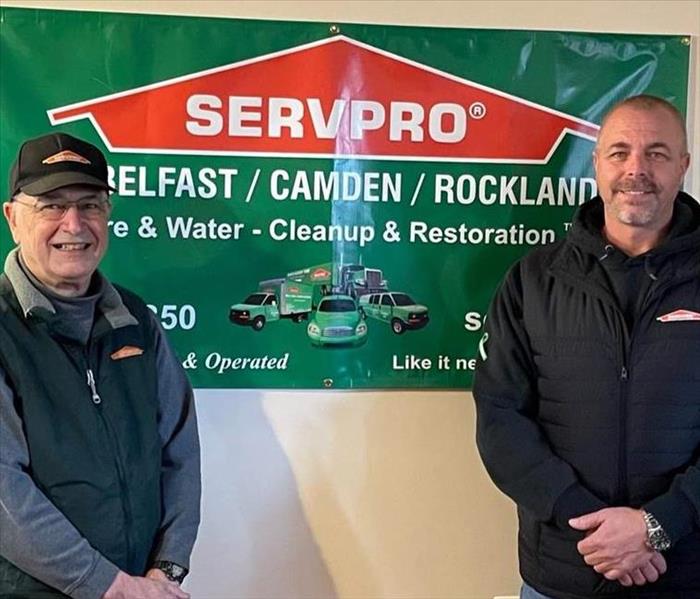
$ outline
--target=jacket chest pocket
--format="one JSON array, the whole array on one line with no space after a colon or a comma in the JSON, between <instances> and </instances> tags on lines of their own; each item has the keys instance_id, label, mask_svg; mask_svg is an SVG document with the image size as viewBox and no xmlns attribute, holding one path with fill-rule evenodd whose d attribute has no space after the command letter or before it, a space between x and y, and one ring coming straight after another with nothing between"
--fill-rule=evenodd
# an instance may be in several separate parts
<instances>
[{"instance_id":1,"label":"jacket chest pocket","mask_svg":"<svg viewBox=\"0 0 700 599\"><path fill-rule=\"evenodd\" d=\"M700 322L696 323L682 323L689 329L693 325L697 331L697 335L672 335L670 329L667 335L655 337L639 344L635 349L632 365L634 375L636 380L654 385L659 384L668 389L677 386L688 388L688 383L695 382L694 389L694 402L700 404L700 368Z\"/></svg>"},{"instance_id":2,"label":"jacket chest pocket","mask_svg":"<svg viewBox=\"0 0 700 599\"><path fill-rule=\"evenodd\" d=\"M531 339L534 363L537 369L538 379L542 379L554 381L590 381L591 377L599 378L607 372L616 372L615 359L615 353L611 345L600 340L581 339L577 337L553 336L542 336Z\"/></svg>"}]
</instances>

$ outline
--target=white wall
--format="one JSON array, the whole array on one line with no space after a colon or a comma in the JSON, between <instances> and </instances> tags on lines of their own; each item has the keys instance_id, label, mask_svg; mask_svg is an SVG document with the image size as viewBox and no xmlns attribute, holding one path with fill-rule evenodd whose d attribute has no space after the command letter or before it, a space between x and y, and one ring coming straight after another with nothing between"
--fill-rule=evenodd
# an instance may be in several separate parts
<instances>
[{"instance_id":1,"label":"white wall","mask_svg":"<svg viewBox=\"0 0 700 599\"><path fill-rule=\"evenodd\" d=\"M513 506L491 486L477 457L474 442L474 410L469 393L424 391L374 392L273 392L220 390L197 392L203 448L204 516L187 587L197 599L233 598L444 599L477 599L517 593L518 582L515 552L515 520ZM507 28L692 34L693 59L699 69L700 3L691 1L584 2L506 1L437 2L295 1L276 2L176 1L1 1L3 6L31 6L288 19ZM697 75L692 82L692 131L700 132ZM700 177L695 174L691 189L699 197ZM695 155L700 150L692 132Z\"/></svg>"}]
</instances>

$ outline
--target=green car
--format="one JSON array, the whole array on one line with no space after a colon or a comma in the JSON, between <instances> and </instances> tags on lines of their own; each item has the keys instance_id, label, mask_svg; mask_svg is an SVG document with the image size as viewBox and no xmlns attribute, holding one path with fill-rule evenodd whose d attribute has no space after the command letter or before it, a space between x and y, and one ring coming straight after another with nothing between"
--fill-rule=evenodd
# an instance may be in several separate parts
<instances>
[{"instance_id":1,"label":"green car","mask_svg":"<svg viewBox=\"0 0 700 599\"><path fill-rule=\"evenodd\" d=\"M393 332L400 335L407 329L415 330L425 327L429 321L428 308L415 302L408 294L400 292L387 292L364 295L360 298L360 306L368 317L390 323Z\"/></svg>"},{"instance_id":2,"label":"green car","mask_svg":"<svg viewBox=\"0 0 700 599\"><path fill-rule=\"evenodd\" d=\"M327 295L322 298L312 316L307 328L307 334L314 345L337 345L341 344L356 345L366 342L367 326L364 320L364 315L353 298L346 295Z\"/></svg>"}]
</instances>

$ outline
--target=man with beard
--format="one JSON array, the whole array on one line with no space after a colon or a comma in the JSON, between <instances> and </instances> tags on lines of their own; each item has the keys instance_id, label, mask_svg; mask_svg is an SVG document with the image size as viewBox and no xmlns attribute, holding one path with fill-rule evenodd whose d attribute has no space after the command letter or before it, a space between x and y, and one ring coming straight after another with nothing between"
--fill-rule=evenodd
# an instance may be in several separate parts
<instances>
[{"instance_id":1,"label":"man with beard","mask_svg":"<svg viewBox=\"0 0 700 599\"><path fill-rule=\"evenodd\" d=\"M630 597L691 599L700 597L700 205L680 189L690 160L683 118L671 104L653 96L636 96L620 102L604 118L593 156L599 196L581 206L565 239L530 253L510 270L493 302L487 319L474 386L477 415L477 442L484 463L495 483L517 503L519 520L519 555L523 598L580 599ZM642 586L632 593L625 587Z\"/></svg>"}]
</instances>

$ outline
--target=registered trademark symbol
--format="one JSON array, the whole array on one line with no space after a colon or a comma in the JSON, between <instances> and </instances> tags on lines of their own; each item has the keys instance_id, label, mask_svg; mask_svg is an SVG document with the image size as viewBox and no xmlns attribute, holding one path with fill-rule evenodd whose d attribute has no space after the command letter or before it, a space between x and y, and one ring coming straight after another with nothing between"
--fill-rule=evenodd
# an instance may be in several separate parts
<instances>
[{"instance_id":1,"label":"registered trademark symbol","mask_svg":"<svg viewBox=\"0 0 700 599\"><path fill-rule=\"evenodd\" d=\"M469 112L470 116L474 119L479 119L483 118L486 114L486 109L485 105L481 102L473 102L469 108Z\"/></svg>"}]
</instances>

